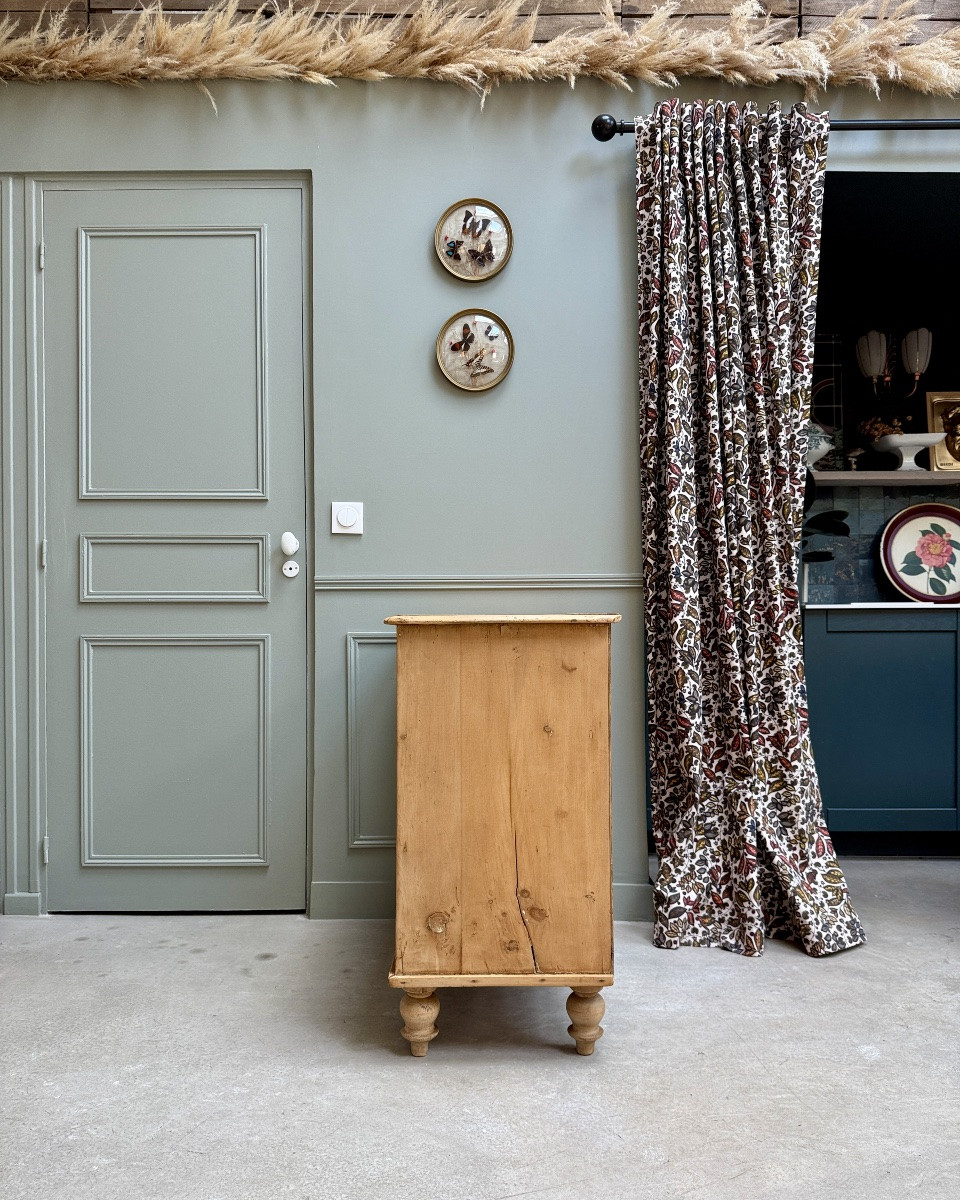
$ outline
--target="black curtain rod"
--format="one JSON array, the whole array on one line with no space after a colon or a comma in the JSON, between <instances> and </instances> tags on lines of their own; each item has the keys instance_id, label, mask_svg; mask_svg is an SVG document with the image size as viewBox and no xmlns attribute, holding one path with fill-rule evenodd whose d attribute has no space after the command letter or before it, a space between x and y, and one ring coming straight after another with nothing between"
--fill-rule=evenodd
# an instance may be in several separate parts
<instances>
[{"instance_id":1,"label":"black curtain rod","mask_svg":"<svg viewBox=\"0 0 960 1200\"><path fill-rule=\"evenodd\" d=\"M831 131L842 132L846 131L921 130L960 130L960 119L937 119L865 119L837 120L831 122ZM593 135L598 141L605 142L611 140L614 136L635 132L635 122L617 121L610 113L597 116L593 121L591 127Z\"/></svg>"}]
</instances>

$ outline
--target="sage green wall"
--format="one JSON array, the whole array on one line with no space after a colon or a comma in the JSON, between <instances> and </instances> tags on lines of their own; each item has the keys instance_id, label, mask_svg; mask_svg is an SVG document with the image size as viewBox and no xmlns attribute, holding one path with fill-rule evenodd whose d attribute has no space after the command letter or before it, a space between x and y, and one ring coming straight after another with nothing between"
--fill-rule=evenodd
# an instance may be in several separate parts
<instances>
[{"instance_id":1,"label":"sage green wall","mask_svg":"<svg viewBox=\"0 0 960 1200\"><path fill-rule=\"evenodd\" d=\"M315 497L316 784L312 822L312 915L386 915L392 896L389 754L383 751L390 715L381 698L393 664L382 617L404 611L618 610L625 618L614 630L614 840L618 914L637 917L649 913L644 821L642 648L639 573L633 166L627 139L601 146L589 134L593 115L648 111L659 95L644 87L632 95L593 83L502 86L485 103L452 87L414 82L346 83L332 90L293 84L212 84L217 109L192 85L161 84L134 91L92 84L9 85L0 90L0 170L11 177L72 172L296 172L309 178L312 190L312 364ZM5 642L7 713L21 713L19 725L8 724L6 891L32 895L43 879L36 857L40 829L28 798L41 787L25 741L30 711L28 589L34 565L25 472L5 469L29 461L24 415L31 396L12 303L30 283L22 264L33 249L16 243L9 216L26 194L18 177L3 182L2 310L4 429ZM434 223L447 204L474 194L501 204L513 223L516 249L506 270L482 286L460 283L441 268L431 248ZM445 318L470 305L493 309L510 325L517 346L514 368L501 386L474 397L456 390L439 376L432 346ZM877 134L842 143L838 134L831 165L856 169L930 169L958 141ZM834 104L834 115L947 115L957 108L908 96L883 103L854 92ZM328 534L331 499L364 501L366 531L361 538ZM731 90L710 85L681 88L684 96ZM753 96L794 100L788 88Z\"/></svg>"}]
</instances>

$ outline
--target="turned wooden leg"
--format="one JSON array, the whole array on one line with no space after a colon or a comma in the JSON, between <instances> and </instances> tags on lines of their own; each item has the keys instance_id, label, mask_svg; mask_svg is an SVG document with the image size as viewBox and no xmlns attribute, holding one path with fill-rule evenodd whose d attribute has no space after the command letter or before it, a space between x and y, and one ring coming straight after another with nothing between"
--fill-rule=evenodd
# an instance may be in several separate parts
<instances>
[{"instance_id":1,"label":"turned wooden leg","mask_svg":"<svg viewBox=\"0 0 960 1200\"><path fill-rule=\"evenodd\" d=\"M411 1053L415 1056L421 1057L427 1054L429 1043L439 1033L434 1023L441 1007L433 989L406 989L400 1001L400 1012L404 1022L402 1035L410 1044Z\"/></svg>"},{"instance_id":2,"label":"turned wooden leg","mask_svg":"<svg viewBox=\"0 0 960 1200\"><path fill-rule=\"evenodd\" d=\"M577 1052L581 1055L592 1055L596 1041L604 1034L599 1023L605 1011L605 1003L598 988L575 988L567 999L566 1009L572 1023L568 1028L569 1035L575 1040Z\"/></svg>"}]
</instances>

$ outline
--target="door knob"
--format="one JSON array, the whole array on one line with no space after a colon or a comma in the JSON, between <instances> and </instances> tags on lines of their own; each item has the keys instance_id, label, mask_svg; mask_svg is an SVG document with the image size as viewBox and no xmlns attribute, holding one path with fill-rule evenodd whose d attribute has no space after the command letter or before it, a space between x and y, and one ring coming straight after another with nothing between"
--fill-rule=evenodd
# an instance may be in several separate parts
<instances>
[{"instance_id":1,"label":"door knob","mask_svg":"<svg viewBox=\"0 0 960 1200\"><path fill-rule=\"evenodd\" d=\"M300 542L292 532L287 531L282 534L280 541L280 547L284 556L289 557L297 553L300 547Z\"/></svg>"}]
</instances>

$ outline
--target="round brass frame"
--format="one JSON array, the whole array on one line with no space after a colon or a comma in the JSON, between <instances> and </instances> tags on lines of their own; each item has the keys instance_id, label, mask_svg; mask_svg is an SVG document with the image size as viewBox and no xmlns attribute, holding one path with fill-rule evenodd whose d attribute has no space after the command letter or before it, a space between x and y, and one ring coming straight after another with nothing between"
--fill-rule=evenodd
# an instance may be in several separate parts
<instances>
[{"instance_id":1,"label":"round brass frame","mask_svg":"<svg viewBox=\"0 0 960 1200\"><path fill-rule=\"evenodd\" d=\"M436 357L441 372L454 386L470 392L484 391L499 384L511 369L514 355L513 336L505 322L493 312L477 308L461 310L446 320L438 333L436 341ZM465 372L451 373L453 367L445 361L445 341L452 333L461 332L452 327L461 324L496 325L505 337L506 361L502 368L496 371L493 377L484 382L471 383L468 367L476 351L468 357L469 351L452 352L461 355L460 361ZM482 343L478 348L481 352L487 347ZM485 372L478 380L488 379ZM476 338L476 332L471 343L471 351Z\"/></svg>"},{"instance_id":2,"label":"round brass frame","mask_svg":"<svg viewBox=\"0 0 960 1200\"><path fill-rule=\"evenodd\" d=\"M487 200L475 197L461 200L447 208L437 223L434 238L435 250L442 265L457 278L467 283L477 283L485 281L493 277L501 271L509 259L513 249L513 236L511 224L501 208ZM466 250L459 270L457 264L446 251L443 230L445 223L459 210L473 209L478 206L490 210L502 224L506 238L505 247L501 252L499 259L489 269L480 273L470 270L467 265L470 261L466 256Z\"/></svg>"}]
</instances>

